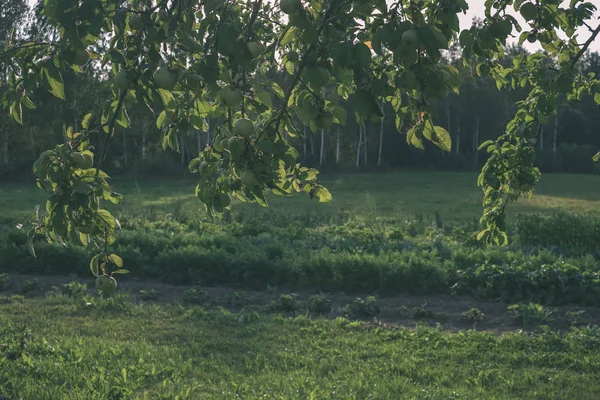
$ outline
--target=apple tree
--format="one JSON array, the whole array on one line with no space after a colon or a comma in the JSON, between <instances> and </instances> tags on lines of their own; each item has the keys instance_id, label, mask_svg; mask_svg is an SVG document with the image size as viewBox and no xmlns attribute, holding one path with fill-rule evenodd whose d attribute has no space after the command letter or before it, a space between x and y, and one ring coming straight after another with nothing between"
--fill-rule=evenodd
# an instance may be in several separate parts
<instances>
[{"instance_id":1,"label":"apple tree","mask_svg":"<svg viewBox=\"0 0 600 400\"><path fill-rule=\"evenodd\" d=\"M267 192L287 197L300 191L321 202L329 201L332 195L318 180L318 171L299 164L297 151L285 140L298 134L297 120L315 131L336 124L344 125L347 119L378 122L383 118L382 103L394 110L397 127L410 126L405 138L409 144L422 149L426 140L449 152L452 134L435 124L432 102L460 89L460 77L456 68L440 63L444 50L459 42L463 61L481 76L492 75L499 90L519 86L530 91L501 136L480 146L490 154L477 182L484 192L481 240L502 245L506 243L506 205L522 196L530 196L540 177L534 150L542 127L555 114L560 97L572 102L590 94L600 104L600 83L594 75L581 73L577 63L600 32L594 4L578 0L486 0L483 24L460 29L458 15L469 8L467 0L43 0L43 16L56 33L54 40L32 41L10 38L0 50L0 60L9 70L0 98L2 106L19 124L35 107L34 89L43 88L62 100L66 97L62 76L68 69L79 73L94 64L112 84L112 95L105 99L102 113L85 115L78 131L65 125L64 142L42 153L33 166L38 187L49 194L43 214L38 214L28 235L32 254L36 237L66 245L69 241L97 250L89 266L96 277L124 272L122 259L108 250L120 225L104 205L122 200L110 185L102 166L116 126L129 127L129 112L134 104L163 105L155 115L164 148L178 150L177 134L193 129L206 131L208 117L221 123L213 128L212 141L188 166L199 178L194 193L212 215L231 207L231 198L267 206ZM545 53L518 56L510 68L499 64L508 40L540 44ZM325 88L355 105L353 116L323 94ZM286 76L281 86L271 78L277 74ZM577 36L581 29L589 31L586 40ZM526 22L523 26L513 16L518 12ZM112 289L112 280L101 283Z\"/></svg>"}]
</instances>

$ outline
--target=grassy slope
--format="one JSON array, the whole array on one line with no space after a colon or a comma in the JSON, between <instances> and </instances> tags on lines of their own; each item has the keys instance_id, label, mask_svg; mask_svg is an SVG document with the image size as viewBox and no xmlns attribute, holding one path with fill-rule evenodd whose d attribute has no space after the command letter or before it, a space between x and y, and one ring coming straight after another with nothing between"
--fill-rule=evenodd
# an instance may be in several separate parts
<instances>
[{"instance_id":1,"label":"grassy slope","mask_svg":"<svg viewBox=\"0 0 600 400\"><path fill-rule=\"evenodd\" d=\"M335 196L331 204L320 204L309 200L307 196L299 194L291 198L272 196L271 205L278 209L288 209L295 212L320 212L328 214L343 212L362 214L375 211L382 216L413 215L417 213L439 212L443 219L457 222L480 217L482 194L476 184L477 175L472 173L417 172L397 172L395 173L367 174L323 175L323 181ZM550 207L559 207L569 210L585 212L600 209L600 175L545 174L532 200L522 200L508 209L514 213L528 210L538 210ZM120 207L127 210L152 207L166 210L175 205L200 209L200 203L193 195L194 181L177 179L141 180L137 182L124 179L118 179L113 182L114 189L127 196ZM42 204L45 198L44 193L38 190L33 183L0 183L0 215L22 218L30 216L36 204ZM258 208L251 205L246 207Z\"/></svg>"},{"instance_id":2,"label":"grassy slope","mask_svg":"<svg viewBox=\"0 0 600 400\"><path fill-rule=\"evenodd\" d=\"M304 317L292 319L264 316L248 322L226 312L206 312L198 308L184 310L171 306L127 305L128 311L106 311L98 304L87 308L69 298L52 296L44 299L22 300L0 305L0 335L4 357L0 357L0 394L13 398L34 399L119 399L123 398L180 399L412 399L597 399L600 395L598 376L600 369L600 331L583 330L566 337L552 334L536 336L514 333L499 336L471 331L455 334L421 326L414 330L361 325L347 321L310 320ZM24 351L18 350L24 337Z\"/></svg>"}]
</instances>

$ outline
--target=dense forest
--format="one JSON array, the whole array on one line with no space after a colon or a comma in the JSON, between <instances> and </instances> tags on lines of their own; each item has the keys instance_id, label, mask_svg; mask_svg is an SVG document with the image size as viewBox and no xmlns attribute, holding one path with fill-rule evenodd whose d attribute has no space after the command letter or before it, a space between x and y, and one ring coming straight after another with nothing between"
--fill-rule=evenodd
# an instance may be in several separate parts
<instances>
[{"instance_id":1,"label":"dense forest","mask_svg":"<svg viewBox=\"0 0 600 400\"><path fill-rule=\"evenodd\" d=\"M436 168L458 170L477 170L485 162L485 151L477 151L480 143L499 136L516 110L515 102L526 97L526 90L521 88L500 91L491 77L474 78L473 75L485 75L486 71L469 71L463 65L457 48L444 53L444 62L451 64L459 70L463 79L460 90L437 102L436 124L446 128L452 135L452 150L449 154L430 144L425 144L425 151L406 144L405 126L395 120L393 112L386 113L387 117L380 123L367 123L362 127L351 113L352 102L347 103L347 118L345 126L333 125L332 129L312 131L298 122L302 135L290 139L306 164L328 169L369 171L390 168ZM66 101L59 100L43 89L36 90L37 108L21 110L23 125L18 125L10 115L0 115L0 135L2 143L0 154L0 176L7 177L29 173L29 167L43 150L62 140L65 121L70 121L75 131L87 111L100 108L110 89L107 75L98 61L92 60L82 67L83 73L64 73ZM184 172L188 162L205 146L211 143L211 127L221 123L218 119L210 118L210 110L206 111L206 131L190 131L179 136L179 152L162 151L162 134L155 124L158 111L141 107L130 113L131 129L118 128L108 155L107 170L113 173L132 171L152 173ZM591 157L600 149L600 113L593 99L588 97L580 102L564 103L556 116L544 126L539 143L537 162L543 172L594 172L596 168ZM54 33L46 26L40 5L30 10L25 1L0 0L0 39L4 44L11 40L46 39L52 42ZM580 65L585 73L600 73L600 54L592 53L585 56ZM508 48L503 62L509 66L528 52L517 44ZM335 99L335 87L325 92L331 101ZM6 74L0 64L0 82L6 82ZM286 76L274 74L271 79L280 83Z\"/></svg>"}]
</instances>

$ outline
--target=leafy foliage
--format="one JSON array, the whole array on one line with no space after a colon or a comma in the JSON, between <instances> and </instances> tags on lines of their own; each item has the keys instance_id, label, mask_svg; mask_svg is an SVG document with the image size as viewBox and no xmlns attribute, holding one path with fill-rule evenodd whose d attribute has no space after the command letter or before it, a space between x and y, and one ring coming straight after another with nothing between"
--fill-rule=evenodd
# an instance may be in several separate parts
<instances>
[{"instance_id":1,"label":"leafy foliage","mask_svg":"<svg viewBox=\"0 0 600 400\"><path fill-rule=\"evenodd\" d=\"M116 126L130 127L129 114L136 103L157 111L156 125L163 132L162 147L178 150L177 134L192 129L205 130L207 118L218 120L211 143L189 165L190 171L200 174L195 193L212 216L230 208L231 197L267 206L266 191L286 196L302 191L321 202L331 201L331 193L318 181L318 171L298 164L298 154L286 138L299 134L295 121L300 120L314 131L345 123L347 115L337 103L352 99L356 121L382 121L384 102L394 110L398 126L408 124L407 143L421 149L425 140L450 151L451 138L447 130L435 125L431 102L459 89L460 81L457 68L441 64L441 52L458 40L465 65L472 65L478 75L493 77L499 89L519 86L529 91L503 135L482 145L490 154L477 182L484 192L483 229L477 239L490 243L507 244L505 205L523 196L530 196L540 177L534 150L543 125L555 114L561 93L570 101L593 94L597 101L599 82L593 74L584 75L575 67L600 30L590 26L591 36L583 45L575 41L576 29L589 25L596 8L591 2L573 1L566 7L553 0L537 2L504 0L487 2L483 23L461 31L457 15L469 7L465 0L394 1L330 0L264 2L260 0L235 2L187 0L149 2L105 0L83 3L79 8L60 0L45 0L41 14L58 35L56 42L11 38L0 55L9 69L1 102L17 123L23 123L23 109L36 107L30 95L39 84L57 98L65 99L64 76L70 70L79 73L88 66L99 68L113 81L112 91L99 111L85 116L78 132L65 127L66 143L43 153L34 167L39 187L51 193L44 215L36 219L30 232L29 247L33 253L33 239L37 234L64 245L69 241L99 249L90 266L94 275L125 272L106 247L114 242L117 220L100 205L100 200L118 202L121 197L112 191L101 168ZM519 33L520 42L538 42L547 53L517 57L511 67L499 63L512 31ZM94 170L86 161L94 155L89 137L98 134L102 143ZM511 6L527 21L523 28L506 10ZM283 88L269 78L275 74L287 74Z\"/></svg>"}]
</instances>

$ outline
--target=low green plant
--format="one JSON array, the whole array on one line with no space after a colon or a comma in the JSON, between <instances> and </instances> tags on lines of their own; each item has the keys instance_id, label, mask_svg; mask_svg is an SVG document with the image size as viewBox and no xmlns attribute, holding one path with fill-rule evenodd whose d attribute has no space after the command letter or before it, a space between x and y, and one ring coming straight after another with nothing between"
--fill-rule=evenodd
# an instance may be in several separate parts
<instances>
[{"instance_id":1,"label":"low green plant","mask_svg":"<svg viewBox=\"0 0 600 400\"><path fill-rule=\"evenodd\" d=\"M145 289L141 289L138 293L140 299L146 301L153 301L157 300L161 297L160 296L159 292L155 289L151 289L147 290Z\"/></svg>"},{"instance_id":2,"label":"low green plant","mask_svg":"<svg viewBox=\"0 0 600 400\"><path fill-rule=\"evenodd\" d=\"M76 281L71 281L70 283L64 284L60 287L62 293L71 298L79 301L83 300L87 297L88 293L88 289L87 285Z\"/></svg>"},{"instance_id":3,"label":"low green plant","mask_svg":"<svg viewBox=\"0 0 600 400\"><path fill-rule=\"evenodd\" d=\"M250 300L246 294L245 292L241 292L237 291L239 292L234 292L229 301L229 304L236 307L240 307L249 304Z\"/></svg>"},{"instance_id":4,"label":"low green plant","mask_svg":"<svg viewBox=\"0 0 600 400\"><path fill-rule=\"evenodd\" d=\"M508 310L512 317L521 321L525 329L532 330L537 328L545 322L547 323L552 321L551 315L555 311L546 309L542 305L530 302L528 303L515 304L508 307Z\"/></svg>"},{"instance_id":5,"label":"low green plant","mask_svg":"<svg viewBox=\"0 0 600 400\"><path fill-rule=\"evenodd\" d=\"M325 294L321 293L319 294L310 296L308 300L308 308L312 313L323 314L327 313L331 311L331 299Z\"/></svg>"},{"instance_id":6,"label":"low green plant","mask_svg":"<svg viewBox=\"0 0 600 400\"><path fill-rule=\"evenodd\" d=\"M283 294L276 300L271 301L270 307L272 311L277 312L292 312L298 310L298 304L296 299L297 295L295 294Z\"/></svg>"},{"instance_id":7,"label":"low green plant","mask_svg":"<svg viewBox=\"0 0 600 400\"><path fill-rule=\"evenodd\" d=\"M347 318L372 318L380 314L380 308L375 297L374 296L370 296L364 299L360 298L356 298L353 302L346 305L339 309L343 316Z\"/></svg>"},{"instance_id":8,"label":"low green plant","mask_svg":"<svg viewBox=\"0 0 600 400\"><path fill-rule=\"evenodd\" d=\"M417 306L412 309L412 318L415 319L430 319L435 318L435 314L432 310L428 309L424 306Z\"/></svg>"},{"instance_id":9,"label":"low green plant","mask_svg":"<svg viewBox=\"0 0 600 400\"><path fill-rule=\"evenodd\" d=\"M485 319L485 315L482 311L477 308L470 308L470 309L462 313L462 318L467 321L473 324L475 324L479 322L483 322Z\"/></svg>"},{"instance_id":10,"label":"low green plant","mask_svg":"<svg viewBox=\"0 0 600 400\"><path fill-rule=\"evenodd\" d=\"M580 310L576 311L569 311L565 313L565 321L571 326L577 326L586 325L590 323L592 319L590 315L588 314L586 310Z\"/></svg>"},{"instance_id":11,"label":"low green plant","mask_svg":"<svg viewBox=\"0 0 600 400\"><path fill-rule=\"evenodd\" d=\"M10 280L10 276L8 274L4 273L0 274L0 290L4 290L7 286L8 281Z\"/></svg>"},{"instance_id":12,"label":"low green plant","mask_svg":"<svg viewBox=\"0 0 600 400\"><path fill-rule=\"evenodd\" d=\"M191 304L198 305L203 304L207 301L209 296L207 291L197 288L190 288L184 292L183 297L183 302L186 304Z\"/></svg>"},{"instance_id":13,"label":"low green plant","mask_svg":"<svg viewBox=\"0 0 600 400\"><path fill-rule=\"evenodd\" d=\"M25 281L21 286L20 290L23 294L31 296L32 295L39 295L43 293L47 290L49 286L47 282L39 278L34 278Z\"/></svg>"}]
</instances>

